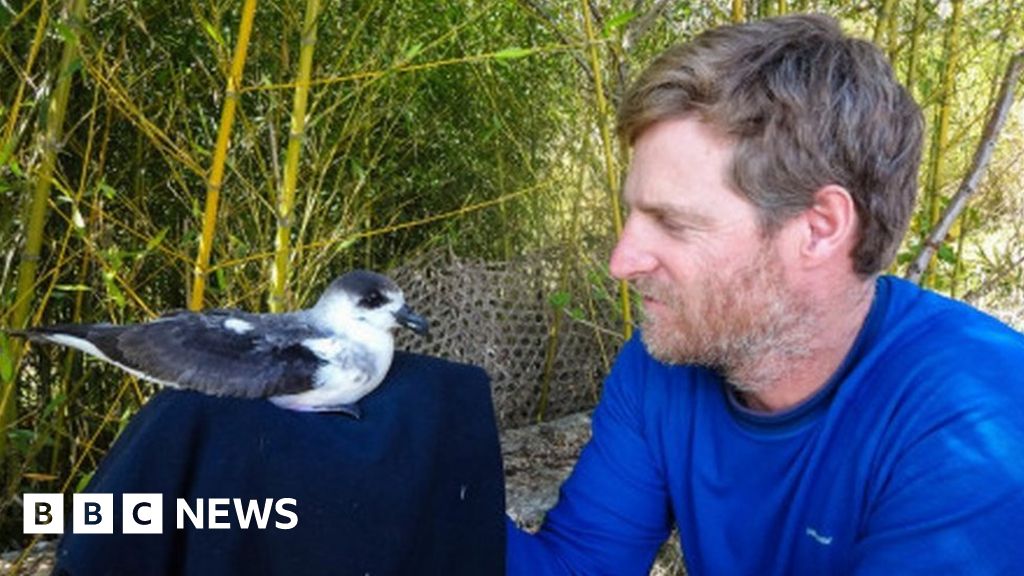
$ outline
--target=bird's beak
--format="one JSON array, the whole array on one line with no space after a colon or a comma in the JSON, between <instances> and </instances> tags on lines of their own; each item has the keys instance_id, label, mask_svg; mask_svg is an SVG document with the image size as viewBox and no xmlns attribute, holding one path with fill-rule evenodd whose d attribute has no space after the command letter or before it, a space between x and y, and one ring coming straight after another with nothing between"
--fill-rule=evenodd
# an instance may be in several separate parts
<instances>
[{"instance_id":1,"label":"bird's beak","mask_svg":"<svg viewBox=\"0 0 1024 576\"><path fill-rule=\"evenodd\" d=\"M414 312L406 305L395 313L395 317L399 325L410 329L417 334L424 336L428 334L429 330L429 324L427 320Z\"/></svg>"}]
</instances>

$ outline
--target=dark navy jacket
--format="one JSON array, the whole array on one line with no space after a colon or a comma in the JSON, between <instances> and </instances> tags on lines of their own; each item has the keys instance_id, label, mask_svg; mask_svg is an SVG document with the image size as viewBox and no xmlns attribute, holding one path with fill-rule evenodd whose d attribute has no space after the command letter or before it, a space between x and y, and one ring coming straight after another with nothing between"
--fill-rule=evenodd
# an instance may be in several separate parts
<instances>
[{"instance_id":1,"label":"dark navy jacket","mask_svg":"<svg viewBox=\"0 0 1024 576\"><path fill-rule=\"evenodd\" d=\"M266 401L217 398L179 390L159 393L139 412L113 446L86 491L114 494L116 519L113 535L70 534L71 521L59 549L56 574L89 575L363 575L500 574L504 566L504 500L502 466L488 380L483 370L423 356L397 353L388 377L379 389L361 401L362 421L335 414L300 413L281 409ZM163 535L121 534L122 493L158 493L163 495ZM251 516L249 529L241 529L232 502L217 522L231 524L228 529L209 529L209 498L241 499L242 506L266 506L266 499L295 499L295 505L283 504L295 520L275 511L261 530ZM199 498L205 503L204 530L195 529L186 515L183 529L177 529L176 499L184 498L194 513Z\"/></svg>"}]
</instances>

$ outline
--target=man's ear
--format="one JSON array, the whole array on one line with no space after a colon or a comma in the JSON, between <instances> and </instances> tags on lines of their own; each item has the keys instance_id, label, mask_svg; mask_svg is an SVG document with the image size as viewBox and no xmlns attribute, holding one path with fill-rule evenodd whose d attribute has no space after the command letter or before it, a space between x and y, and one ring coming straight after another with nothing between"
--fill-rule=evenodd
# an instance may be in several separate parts
<instances>
[{"instance_id":1,"label":"man's ear","mask_svg":"<svg viewBox=\"0 0 1024 576\"><path fill-rule=\"evenodd\" d=\"M851 249L858 235L858 216L855 204L849 191L841 186L830 184L815 191L812 205L801 214L800 255L802 260L811 265L833 260L838 257L848 257Z\"/></svg>"}]
</instances>

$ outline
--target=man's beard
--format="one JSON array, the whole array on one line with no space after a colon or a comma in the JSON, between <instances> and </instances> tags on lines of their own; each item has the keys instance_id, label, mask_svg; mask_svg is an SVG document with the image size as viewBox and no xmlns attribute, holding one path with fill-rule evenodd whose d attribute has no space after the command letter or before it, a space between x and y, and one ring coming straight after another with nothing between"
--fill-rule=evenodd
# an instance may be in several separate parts
<instances>
[{"instance_id":1,"label":"man's beard","mask_svg":"<svg viewBox=\"0 0 1024 576\"><path fill-rule=\"evenodd\" d=\"M725 275L712 270L705 279L695 279L685 289L644 278L635 281L638 291L660 303L664 307L657 316L645 311L642 327L644 343L653 357L670 364L694 364L708 367L721 373L733 386L744 392L761 392L765 386L766 371L779 371L779 359L809 355L811 305L787 288L780 263L772 255L767 241L748 264L735 269Z\"/></svg>"}]
</instances>

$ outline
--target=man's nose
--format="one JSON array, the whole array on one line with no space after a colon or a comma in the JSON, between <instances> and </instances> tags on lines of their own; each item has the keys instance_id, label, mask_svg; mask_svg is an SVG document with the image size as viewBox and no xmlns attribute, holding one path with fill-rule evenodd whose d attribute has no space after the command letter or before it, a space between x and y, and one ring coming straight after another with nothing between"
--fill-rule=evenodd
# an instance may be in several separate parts
<instances>
[{"instance_id":1,"label":"man's nose","mask_svg":"<svg viewBox=\"0 0 1024 576\"><path fill-rule=\"evenodd\" d=\"M622 280L629 280L646 275L653 271L657 264L657 260L651 252L646 229L641 219L632 213L627 220L622 233L611 254L609 265L611 274L616 278Z\"/></svg>"}]
</instances>

